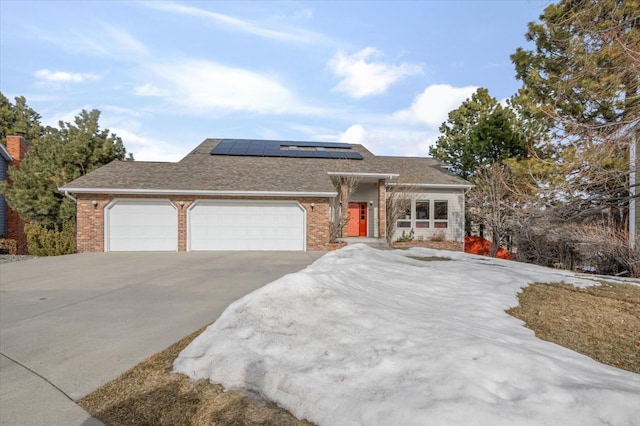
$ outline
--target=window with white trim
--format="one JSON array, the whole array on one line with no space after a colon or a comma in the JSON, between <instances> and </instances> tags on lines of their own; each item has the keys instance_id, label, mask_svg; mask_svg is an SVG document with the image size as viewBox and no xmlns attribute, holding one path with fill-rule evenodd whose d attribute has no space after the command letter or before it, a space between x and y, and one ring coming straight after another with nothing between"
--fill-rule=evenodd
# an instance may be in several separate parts
<instances>
[{"instance_id":1,"label":"window with white trim","mask_svg":"<svg viewBox=\"0 0 640 426\"><path fill-rule=\"evenodd\" d=\"M397 228L411 228L412 211L411 207L409 207L400 215L400 219L397 220L396 224Z\"/></svg>"},{"instance_id":2,"label":"window with white trim","mask_svg":"<svg viewBox=\"0 0 640 426\"><path fill-rule=\"evenodd\" d=\"M416 213L415 218L416 216L416 228L430 228L430 200L416 200L416 208L415 206Z\"/></svg>"},{"instance_id":3,"label":"window with white trim","mask_svg":"<svg viewBox=\"0 0 640 426\"><path fill-rule=\"evenodd\" d=\"M434 228L448 228L448 201L444 200L435 200L434 203Z\"/></svg>"}]
</instances>

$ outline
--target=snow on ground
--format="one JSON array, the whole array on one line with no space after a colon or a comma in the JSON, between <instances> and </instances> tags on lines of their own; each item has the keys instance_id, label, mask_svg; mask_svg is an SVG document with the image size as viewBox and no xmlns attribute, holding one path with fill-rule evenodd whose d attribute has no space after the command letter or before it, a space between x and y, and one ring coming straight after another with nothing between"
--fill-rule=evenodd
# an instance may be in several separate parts
<instances>
[{"instance_id":1,"label":"snow on ground","mask_svg":"<svg viewBox=\"0 0 640 426\"><path fill-rule=\"evenodd\" d=\"M531 282L565 282L580 286L593 285L593 281L564 271L464 254L424 249L404 251L380 251L358 244L329 253L302 271L282 277L234 303L175 359L174 369L195 379L206 378L227 388L245 388L278 403L298 417L326 425L640 425L640 375L610 367L558 345L537 339L521 322L504 311L518 304L517 293ZM451 261L419 261L406 256L447 256Z\"/></svg>"}]
</instances>

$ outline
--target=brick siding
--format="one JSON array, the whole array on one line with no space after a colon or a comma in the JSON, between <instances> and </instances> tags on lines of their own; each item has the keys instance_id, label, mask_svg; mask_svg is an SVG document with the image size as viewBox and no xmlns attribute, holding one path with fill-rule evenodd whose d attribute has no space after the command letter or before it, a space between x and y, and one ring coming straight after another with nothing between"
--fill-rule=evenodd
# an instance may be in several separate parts
<instances>
[{"instance_id":1,"label":"brick siding","mask_svg":"<svg viewBox=\"0 0 640 426\"><path fill-rule=\"evenodd\" d=\"M386 187L384 178L378 181L378 232L379 238L383 239L386 238Z\"/></svg>"},{"instance_id":2,"label":"brick siding","mask_svg":"<svg viewBox=\"0 0 640 426\"><path fill-rule=\"evenodd\" d=\"M14 210L7 206L6 215L7 224L6 231L6 238L16 240L17 254L25 255L28 254L27 241L24 231L25 222ZM31 142L27 141L22 135L7 135L6 139L7 147L7 151L14 160L10 163L14 168L19 169L20 162L24 159L27 152L31 146ZM11 185L10 170L6 181Z\"/></svg>"},{"instance_id":3,"label":"brick siding","mask_svg":"<svg viewBox=\"0 0 640 426\"><path fill-rule=\"evenodd\" d=\"M146 195L132 196L85 194L78 194L77 199L77 252L102 252L105 248L104 234L105 208L113 199L168 199L178 209L178 251L187 251L187 211L190 205L197 200L272 200L276 198L266 197L249 197L181 196ZM297 198L281 198L285 200L297 201L306 211L306 249L310 251L323 251L329 249L330 202L328 198L310 197L301 197ZM98 202L94 208L93 201ZM313 202L314 207L310 208Z\"/></svg>"}]
</instances>

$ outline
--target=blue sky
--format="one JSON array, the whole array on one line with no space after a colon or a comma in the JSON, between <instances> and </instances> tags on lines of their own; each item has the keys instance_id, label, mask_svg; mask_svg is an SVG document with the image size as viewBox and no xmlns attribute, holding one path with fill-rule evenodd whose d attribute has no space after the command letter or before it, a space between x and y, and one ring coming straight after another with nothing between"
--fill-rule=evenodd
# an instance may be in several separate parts
<instances>
[{"instance_id":1,"label":"blue sky","mask_svg":"<svg viewBox=\"0 0 640 426\"><path fill-rule=\"evenodd\" d=\"M519 46L528 47L524 36L528 22L537 20L548 0L486 1L337 2L161 1L25 1L1 0L0 5L0 91L12 100L14 96L26 96L28 104L42 115L44 124L56 125L58 120L69 121L82 109L101 109L101 126L118 134L137 160L176 161L207 137L361 142L378 155L426 155L449 111L456 108L479 87L487 87L491 95L501 100L514 94L520 85L509 57Z\"/></svg>"}]
</instances>

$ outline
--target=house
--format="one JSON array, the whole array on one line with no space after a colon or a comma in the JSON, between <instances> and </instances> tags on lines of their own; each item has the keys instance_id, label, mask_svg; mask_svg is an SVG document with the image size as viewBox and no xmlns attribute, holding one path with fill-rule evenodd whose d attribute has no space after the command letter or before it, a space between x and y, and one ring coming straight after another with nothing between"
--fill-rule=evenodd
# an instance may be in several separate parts
<instances>
[{"instance_id":1,"label":"house","mask_svg":"<svg viewBox=\"0 0 640 426\"><path fill-rule=\"evenodd\" d=\"M7 174L8 166L12 161L13 159L4 146L0 144L0 182L3 182L7 180ZM0 194L0 238L5 238L7 233L7 206L5 198L3 194Z\"/></svg>"},{"instance_id":2,"label":"house","mask_svg":"<svg viewBox=\"0 0 640 426\"><path fill-rule=\"evenodd\" d=\"M417 239L435 238L462 242L464 237L464 195L472 185L443 168L439 162L430 158L376 156L360 144L229 139L207 139L177 163L114 161L58 189L77 201L77 246L79 252L116 251L275 250L327 250L330 245L332 224L337 213L344 212L349 219L342 236L386 239L387 228L387 203L401 198L404 202L402 214L390 228L394 238L413 229ZM352 193L348 198L345 191L338 193L335 182L351 182Z\"/></svg>"},{"instance_id":3,"label":"house","mask_svg":"<svg viewBox=\"0 0 640 426\"><path fill-rule=\"evenodd\" d=\"M25 223L20 217L18 213L13 210L7 205L4 196L0 195L0 237L14 242L17 254L28 254L27 242L24 230ZM6 148L0 144L0 180L8 180L10 183L9 165L15 168L19 168L20 163L25 157L27 152L32 145L26 138L24 134L20 133L16 135L8 135L6 138Z\"/></svg>"},{"instance_id":4,"label":"house","mask_svg":"<svg viewBox=\"0 0 640 426\"><path fill-rule=\"evenodd\" d=\"M619 135L622 137L629 137L630 149L630 169L629 182L630 192L629 215L629 242L631 250L635 248L638 236L638 231L640 228L640 203L636 200L639 193L638 188L638 170L640 150L637 148L640 141L640 119L638 119L624 127Z\"/></svg>"}]
</instances>

